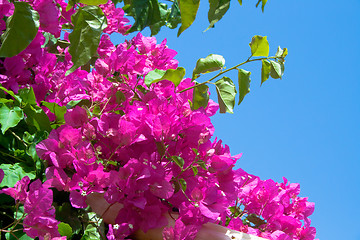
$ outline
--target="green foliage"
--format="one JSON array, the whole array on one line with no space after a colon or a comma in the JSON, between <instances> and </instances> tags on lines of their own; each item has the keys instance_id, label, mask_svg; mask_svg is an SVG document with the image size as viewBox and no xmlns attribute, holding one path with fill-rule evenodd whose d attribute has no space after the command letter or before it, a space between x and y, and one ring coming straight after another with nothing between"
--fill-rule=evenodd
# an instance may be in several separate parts
<instances>
[{"instance_id":1,"label":"green foliage","mask_svg":"<svg viewBox=\"0 0 360 240\"><path fill-rule=\"evenodd\" d=\"M61 221L58 225L58 230L61 236L65 236L69 238L72 236L72 229L70 225L66 223L62 222Z\"/></svg>"},{"instance_id":2,"label":"green foliage","mask_svg":"<svg viewBox=\"0 0 360 240\"><path fill-rule=\"evenodd\" d=\"M182 169L184 165L184 159L182 157L178 156L173 156L171 157L174 162Z\"/></svg>"},{"instance_id":3,"label":"green foliage","mask_svg":"<svg viewBox=\"0 0 360 240\"><path fill-rule=\"evenodd\" d=\"M133 16L134 16L135 22L132 26L128 31L130 33L135 31L139 31L143 30L146 26L150 26L156 23L161 21L160 8L159 4L157 0L132 0L131 2L131 6L125 10Z\"/></svg>"},{"instance_id":4,"label":"green foliage","mask_svg":"<svg viewBox=\"0 0 360 240\"><path fill-rule=\"evenodd\" d=\"M71 227L72 230L72 234L79 234L82 230L82 223L80 218L78 217L82 215L84 210L83 209L79 209L73 208L69 202L65 202L61 205L56 207L56 218L57 220L67 224ZM57 197L57 199L62 198L62 196L59 196L59 192L55 192L55 197ZM68 198L67 194L64 198L66 197ZM66 200L68 199L63 199Z\"/></svg>"},{"instance_id":5,"label":"green foliage","mask_svg":"<svg viewBox=\"0 0 360 240\"><path fill-rule=\"evenodd\" d=\"M199 85L193 89L193 96L192 109L196 110L197 109L201 107L206 108L208 104L209 98L208 90L209 88L207 85L203 84L204 85Z\"/></svg>"},{"instance_id":6,"label":"green foliage","mask_svg":"<svg viewBox=\"0 0 360 240\"><path fill-rule=\"evenodd\" d=\"M41 131L45 131L50 132L52 128L51 127L49 119L45 112L44 112L42 108L37 105L26 104L24 108L23 107L25 115L26 113L26 117L25 121L31 126L34 126L37 130Z\"/></svg>"},{"instance_id":7,"label":"green foliage","mask_svg":"<svg viewBox=\"0 0 360 240\"><path fill-rule=\"evenodd\" d=\"M253 37L252 40L249 45L250 45L251 51L251 56L255 57L257 56L261 56L268 57L269 53L269 44L265 35L264 37L262 36L257 35Z\"/></svg>"},{"instance_id":8,"label":"green foliage","mask_svg":"<svg viewBox=\"0 0 360 240\"><path fill-rule=\"evenodd\" d=\"M185 70L183 67L179 67L176 69L169 69L165 71L163 70L156 69L154 70L149 72L146 76L144 80L145 84L149 87L151 84L164 80L168 80L174 83L175 87L177 87L180 83L183 78L184 78L185 74Z\"/></svg>"},{"instance_id":9,"label":"green foliage","mask_svg":"<svg viewBox=\"0 0 360 240\"><path fill-rule=\"evenodd\" d=\"M42 105L46 107L55 115L56 119L55 121L51 123L51 126L53 129L64 124L65 123L64 114L65 114L67 110L66 106L60 106L56 103L52 102L47 102L43 101L42 104Z\"/></svg>"},{"instance_id":10,"label":"green foliage","mask_svg":"<svg viewBox=\"0 0 360 240\"><path fill-rule=\"evenodd\" d=\"M261 1L262 5L262 6L261 9L262 7L262 12L264 12L264 9L267 2L267 0L258 0L257 5L256 3L256 7L258 7Z\"/></svg>"},{"instance_id":11,"label":"green foliage","mask_svg":"<svg viewBox=\"0 0 360 240\"><path fill-rule=\"evenodd\" d=\"M182 32L192 25L196 17L197 12L200 4L200 0L180 0L179 3L180 10L181 16L181 24L182 24L178 31L178 38Z\"/></svg>"},{"instance_id":12,"label":"green foliage","mask_svg":"<svg viewBox=\"0 0 360 240\"><path fill-rule=\"evenodd\" d=\"M180 83L183 78L184 78L185 74L185 68L181 67L176 68L178 69L170 69L166 70L165 74L163 75L161 79L157 80L156 79L156 83L158 81L165 80L165 79L170 81L174 83L175 87L177 87Z\"/></svg>"},{"instance_id":13,"label":"green foliage","mask_svg":"<svg viewBox=\"0 0 360 240\"><path fill-rule=\"evenodd\" d=\"M262 60L261 78L261 85L269 78L271 69L270 63L269 61L264 59L265 60Z\"/></svg>"},{"instance_id":14,"label":"green foliage","mask_svg":"<svg viewBox=\"0 0 360 240\"><path fill-rule=\"evenodd\" d=\"M275 55L277 57L285 58L288 54L288 52L287 48L282 49L280 46L279 46Z\"/></svg>"},{"instance_id":15,"label":"green foliage","mask_svg":"<svg viewBox=\"0 0 360 240\"><path fill-rule=\"evenodd\" d=\"M179 178L180 185L183 192L185 192L187 188L187 183L182 177L180 180Z\"/></svg>"},{"instance_id":16,"label":"green foliage","mask_svg":"<svg viewBox=\"0 0 360 240\"><path fill-rule=\"evenodd\" d=\"M19 90L19 96L21 99L21 106L23 110L26 115L25 121L30 125L35 127L37 130L50 132L51 130L50 122L48 117L45 113L42 108L37 105L35 95L33 89L24 88Z\"/></svg>"},{"instance_id":17,"label":"green foliage","mask_svg":"<svg viewBox=\"0 0 360 240\"><path fill-rule=\"evenodd\" d=\"M3 134L10 128L14 127L24 118L24 114L23 110L19 107L18 106L10 107L5 104L0 104L0 118L1 130Z\"/></svg>"},{"instance_id":18,"label":"green foliage","mask_svg":"<svg viewBox=\"0 0 360 240\"><path fill-rule=\"evenodd\" d=\"M164 3L160 2L157 0L124 0L125 5L123 8L128 15L134 18L135 22L128 32L129 33L136 31L142 31L144 28L149 27L151 31L151 35L156 35L160 30L162 26L166 26L172 29L176 28L181 22L181 26L178 31L178 38L184 30L190 27L196 18L198 9L200 4L200 0L187 0L169 1L172 2L171 7ZM214 27L215 23L222 19L230 7L230 0L208 0L209 2L208 18L209 26L205 31ZM267 0L259 0L256 7L262 2L262 10L263 12ZM123 0L112 0L114 4L115 4ZM85 1L102 1L100 0L82 0ZM239 4L242 5L242 0L238 0ZM69 9L74 6L75 2L69 7ZM70 0L69 4L75 0Z\"/></svg>"},{"instance_id":19,"label":"green foliage","mask_svg":"<svg viewBox=\"0 0 360 240\"><path fill-rule=\"evenodd\" d=\"M135 18L135 22L132 26L128 31L130 33L136 31L142 31L146 27L150 27L151 31L151 35L156 35L160 30L162 26L166 26L172 29L176 28L181 21L180 11L177 1L173 2L171 8L168 8L168 5L164 3L159 3L158 0L132 0L130 1L126 1L126 5L124 7L125 12L131 16Z\"/></svg>"},{"instance_id":20,"label":"green foliage","mask_svg":"<svg viewBox=\"0 0 360 240\"><path fill-rule=\"evenodd\" d=\"M24 2L14 2L14 8L15 6L14 14L8 18L6 23L7 27L6 31L1 35L1 41L2 43L0 49L0 57L12 57L18 54L26 48L31 42L35 37L38 31L39 25L39 15L28 3Z\"/></svg>"},{"instance_id":21,"label":"green foliage","mask_svg":"<svg viewBox=\"0 0 360 240\"><path fill-rule=\"evenodd\" d=\"M74 27L73 31L69 35L69 39L71 44L69 48L69 52L72 57L73 66L66 72L66 76L67 75L75 71L76 69L85 64L95 55L100 41L100 37L103 31L107 26L107 21L105 16L101 9L97 6L86 6L78 9L77 11L71 18Z\"/></svg>"},{"instance_id":22,"label":"green foliage","mask_svg":"<svg viewBox=\"0 0 360 240\"><path fill-rule=\"evenodd\" d=\"M0 167L4 172L4 178L2 182L0 183L0 187L14 187L15 184L24 177L27 176L31 179L35 179L36 175L34 170L30 167L23 163L17 163L13 164L1 164Z\"/></svg>"},{"instance_id":23,"label":"green foliage","mask_svg":"<svg viewBox=\"0 0 360 240\"><path fill-rule=\"evenodd\" d=\"M97 226L91 225L93 224L88 224L81 239L82 240L96 240L101 239L100 235L96 227Z\"/></svg>"},{"instance_id":24,"label":"green foliage","mask_svg":"<svg viewBox=\"0 0 360 240\"><path fill-rule=\"evenodd\" d=\"M248 94L250 91L250 84L251 80L250 78L251 72L241 69L239 69L238 72L239 93L239 99L238 106L242 102L246 94Z\"/></svg>"},{"instance_id":25,"label":"green foliage","mask_svg":"<svg viewBox=\"0 0 360 240\"><path fill-rule=\"evenodd\" d=\"M209 29L214 27L214 24L218 22L225 14L228 10L230 6L230 0L209 0L209 3L210 7L208 13L208 20L210 24L208 28L205 31Z\"/></svg>"},{"instance_id":26,"label":"green foliage","mask_svg":"<svg viewBox=\"0 0 360 240\"><path fill-rule=\"evenodd\" d=\"M270 61L271 68L270 71L270 76L275 79L276 79L280 78L281 80L284 70L284 64L280 62L272 61Z\"/></svg>"},{"instance_id":27,"label":"green foliage","mask_svg":"<svg viewBox=\"0 0 360 240\"><path fill-rule=\"evenodd\" d=\"M194 166L191 167L192 169L195 177L198 173L198 168Z\"/></svg>"},{"instance_id":28,"label":"green foliage","mask_svg":"<svg viewBox=\"0 0 360 240\"><path fill-rule=\"evenodd\" d=\"M236 88L233 82L230 78L226 77L224 77L219 80L215 82L217 92L218 96L218 100L220 109L220 113L224 113L228 112L229 113L233 113L233 109L235 104L235 100L236 92L237 94Z\"/></svg>"},{"instance_id":29,"label":"green foliage","mask_svg":"<svg viewBox=\"0 0 360 240\"><path fill-rule=\"evenodd\" d=\"M171 29L173 29L177 27L180 22L181 24L181 15L179 6L177 1L174 1L172 6L171 9L170 13L167 19L167 26Z\"/></svg>"},{"instance_id":30,"label":"green foliage","mask_svg":"<svg viewBox=\"0 0 360 240\"><path fill-rule=\"evenodd\" d=\"M95 5L97 6L101 4L106 4L107 2L107 0L80 0L79 3L82 3L88 5Z\"/></svg>"},{"instance_id":31,"label":"green foliage","mask_svg":"<svg viewBox=\"0 0 360 240\"><path fill-rule=\"evenodd\" d=\"M199 77L203 74L220 70L220 72L205 82L199 83L195 82L195 85L178 92L181 93L191 89L193 89L193 96L192 109L197 109L200 107L206 108L209 99L208 94L208 88L206 84L210 83L224 74L235 69L238 71L239 94L239 104L243 101L244 97L250 92L250 75L251 73L243 69L239 69L239 67L247 63L258 61L262 61L261 76L261 84L267 80L270 76L275 79L281 78L284 72L284 64L288 51L286 48L282 49L279 46L275 56L269 57L269 44L266 37L255 35L250 43L251 55L247 60L228 69L224 70L225 60L222 56L214 54L209 55L208 57L199 59L193 72L193 80ZM221 114L226 112L233 113L233 110L235 102L235 97L237 93L235 85L229 77L223 77L215 82L219 105Z\"/></svg>"},{"instance_id":32,"label":"green foliage","mask_svg":"<svg viewBox=\"0 0 360 240\"><path fill-rule=\"evenodd\" d=\"M205 58L201 58L197 61L196 66L193 71L193 75L192 78L195 79L199 77L201 73L206 73L213 72L219 70L223 68L225 64L225 60L223 56L215 54L211 54Z\"/></svg>"},{"instance_id":33,"label":"green foliage","mask_svg":"<svg viewBox=\"0 0 360 240\"><path fill-rule=\"evenodd\" d=\"M80 100L73 100L67 103L69 104L66 105L66 109L71 109L75 107L76 106L81 106L79 107L83 106L90 107L91 103L88 99L82 99Z\"/></svg>"},{"instance_id":34,"label":"green foliage","mask_svg":"<svg viewBox=\"0 0 360 240\"><path fill-rule=\"evenodd\" d=\"M149 87L152 83L158 79L160 79L164 76L165 72L164 70L155 69L155 70L150 71L145 77L144 79L144 83Z\"/></svg>"}]
</instances>

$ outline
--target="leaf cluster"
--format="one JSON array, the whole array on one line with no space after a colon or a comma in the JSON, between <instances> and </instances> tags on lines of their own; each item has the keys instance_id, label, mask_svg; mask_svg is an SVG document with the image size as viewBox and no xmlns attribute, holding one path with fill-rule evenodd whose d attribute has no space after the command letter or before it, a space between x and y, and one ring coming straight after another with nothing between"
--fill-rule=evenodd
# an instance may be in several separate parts
<instances>
[{"instance_id":1,"label":"leaf cluster","mask_svg":"<svg viewBox=\"0 0 360 240\"><path fill-rule=\"evenodd\" d=\"M133 17L135 21L134 25L129 29L129 33L136 31L142 31L144 28L149 27L151 31L151 35L155 35L160 31L161 27L165 26L171 29L177 28L178 25L181 24L178 30L178 36L193 24L196 18L200 4L200 0L185 0L171 1L172 3L169 7L168 4L155 0L124 0L125 5L123 8L128 15ZM230 0L209 0L208 21L209 25L205 31L214 27L217 22L223 18L230 6ZM267 0L259 0L256 5L257 8L261 2L262 4L261 8L263 12ZM112 0L115 4L119 2L118 0ZM242 5L242 0L238 0L239 4Z\"/></svg>"},{"instance_id":2,"label":"leaf cluster","mask_svg":"<svg viewBox=\"0 0 360 240\"><path fill-rule=\"evenodd\" d=\"M255 35L249 44L251 52L250 57L245 61L237 65L225 70L225 60L223 56L215 54L211 54L205 58L200 58L197 62L192 74L193 86L180 91L180 93L193 89L193 100L191 103L192 109L197 109L201 107L206 108L210 99L209 94L209 88L207 84L215 84L220 109L220 113L233 113L237 94L239 95L238 100L238 106L243 101L245 96L250 92L251 72L238 68L247 63L258 61L262 61L261 74L261 85L270 77L274 79L281 79L284 73L285 67L284 68L285 58L289 52L286 48L282 49L279 46L274 56L269 56L269 44L266 36ZM176 87L180 83L179 79L182 79L185 75L185 69L180 67L175 70L171 69L166 71L156 69L148 73L145 78L145 82L148 87L152 84L165 79L171 81ZM222 75L232 70L238 71L238 89L230 78ZM202 74L219 71L215 76L204 82L200 83L196 81ZM211 82L216 79L215 83Z\"/></svg>"}]
</instances>

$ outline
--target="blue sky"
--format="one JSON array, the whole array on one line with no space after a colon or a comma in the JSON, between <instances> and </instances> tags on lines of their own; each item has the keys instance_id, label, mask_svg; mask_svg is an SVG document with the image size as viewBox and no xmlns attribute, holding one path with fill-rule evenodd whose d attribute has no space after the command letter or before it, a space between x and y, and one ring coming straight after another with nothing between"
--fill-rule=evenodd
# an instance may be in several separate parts
<instances>
[{"instance_id":1,"label":"blue sky","mask_svg":"<svg viewBox=\"0 0 360 240\"><path fill-rule=\"evenodd\" d=\"M208 3L202 0L198 15L193 25L177 39L175 30L163 29L157 37L159 42L167 37L169 47L178 51L179 66L185 67L189 78L198 59L213 53L224 55L228 68L246 60L250 53L249 43L253 35L267 36L270 44L270 54L274 55L278 45L288 48L289 54L286 59L284 80L270 79L260 87L260 75L261 65L257 63L245 65L244 69L252 72L251 91L240 106L236 106L234 114L218 114L212 118L215 129L215 135L230 147L232 154L244 153L242 157L236 166L265 179L271 178L281 182L284 175L291 182L300 183L302 196L315 203L315 211L311 218L313 226L317 227L317 238L324 240L346 239L359 240L358 221L360 214L360 181L359 177L360 165L360 81L358 72L360 68L358 57L360 53L360 0L334 1L304 1L286 0L268 1L263 14L260 8L255 8L256 0L245 0L242 7L236 1L232 1L230 9L223 19L207 32L202 31L208 27L207 18ZM225 75L237 82L237 72ZM208 80L206 76L197 79L201 82ZM214 97L216 97L215 89L211 89ZM149 31L145 30L143 35L149 35Z\"/></svg>"}]
</instances>

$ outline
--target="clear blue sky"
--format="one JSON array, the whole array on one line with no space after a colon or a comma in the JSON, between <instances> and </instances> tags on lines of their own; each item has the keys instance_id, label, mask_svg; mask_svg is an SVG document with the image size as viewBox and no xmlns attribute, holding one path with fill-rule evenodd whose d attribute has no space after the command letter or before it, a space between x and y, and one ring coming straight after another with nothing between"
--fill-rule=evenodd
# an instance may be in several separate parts
<instances>
[{"instance_id":1,"label":"clear blue sky","mask_svg":"<svg viewBox=\"0 0 360 240\"><path fill-rule=\"evenodd\" d=\"M301 196L308 196L310 201L315 202L315 212L312 216L312 225L317 228L317 237L321 240L336 240L341 239L360 240L359 224L360 210L360 83L359 73L360 69L360 0L349 0L341 2L333 0L323 1L269 0L263 14L260 8L255 8L256 0L245 0L242 7L234 0L227 14L213 29L203 33L207 26L208 1L202 0L198 15L193 25L177 39L175 30L163 29L157 37L159 42L167 37L169 47L178 51L179 66L187 68L187 76L190 77L197 59L215 53L225 56L227 68L246 60L250 52L249 43L253 35L268 36L271 54L275 54L278 45L289 49L283 81L270 79L260 88L260 65L255 63L243 66L252 73L251 91L240 106L236 106L234 114L218 114L212 118L216 130L214 134L230 147L232 154L243 152L243 156L235 166L266 179L270 178L281 182L283 176L301 185ZM237 73L227 74L237 83ZM201 77L198 82L205 81L207 77ZM148 35L150 31L144 31L143 35ZM212 88L213 96L217 95Z\"/></svg>"}]
</instances>

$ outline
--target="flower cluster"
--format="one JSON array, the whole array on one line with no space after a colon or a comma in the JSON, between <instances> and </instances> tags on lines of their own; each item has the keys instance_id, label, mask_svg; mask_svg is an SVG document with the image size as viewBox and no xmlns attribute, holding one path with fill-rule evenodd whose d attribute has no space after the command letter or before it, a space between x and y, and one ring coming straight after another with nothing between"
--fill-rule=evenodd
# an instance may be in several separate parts
<instances>
[{"instance_id":1,"label":"flower cluster","mask_svg":"<svg viewBox=\"0 0 360 240\"><path fill-rule=\"evenodd\" d=\"M195 85L190 78L183 79L178 86L166 80L146 86L143 78L154 69L165 70L177 68L178 63L174 58L177 52L166 47L166 39L158 45L155 37L145 37L140 33L132 39L116 46L110 40L109 34L116 32L124 34L130 27L122 9L116 7L110 2L100 6L107 18L108 25L103 34L97 52L98 56L91 71L79 69L66 76L66 71L73 65L67 46L57 46L55 53L45 46L44 31L60 38L62 24L71 23L71 15L75 13L75 8L66 11L67 4L62 0L35 0L29 2L40 15L40 26L38 34L29 46L17 56L1 60L1 85L16 92L21 88L32 87L39 105L43 101L55 103L62 107L75 102L75 106L71 105L64 116L65 123L52 131L47 138L36 146L37 155L46 162L46 180L43 184L39 179L31 183L27 176L12 187L0 190L23 205L26 216L23 221L24 231L30 237L44 239L64 239L57 230L59 221L55 219L55 210L53 206L53 189L69 193L69 201L74 208L83 209L88 208L92 196L99 194L109 206L116 206L110 217L105 217L106 212L100 214L108 224L107 239L124 239L139 230L146 232L150 229L164 227L163 239L194 239L203 224L210 222L273 240L312 240L315 236L315 228L311 227L309 217L314 209L314 204L298 196L300 189L298 184L289 184L286 179L281 183L261 179L233 166L242 155L231 156L228 146L224 146L220 140L212 140L214 129L210 119L219 108L211 99L206 108L193 109L191 105L193 90L181 91ZM13 5L5 0L1 4L1 17L12 15ZM168 226L167 216L170 211L175 215L175 226ZM43 106L50 119L54 120L57 116ZM64 33L63 40L68 42L68 33ZM5 29L4 22L0 22L1 29ZM0 181L4 175L0 168Z\"/></svg>"},{"instance_id":2,"label":"flower cluster","mask_svg":"<svg viewBox=\"0 0 360 240\"><path fill-rule=\"evenodd\" d=\"M1 190L1 192L11 196L18 202L24 205L24 212L26 215L23 221L24 228L24 232L29 236L33 238L38 237L43 240L45 236L46 237L52 239L66 239L66 237L60 237L58 230L58 226L59 222L55 218L55 209L52 205L53 199L53 192L42 184L40 180L38 179L29 185L30 181L29 177L26 176L15 184L14 188L8 188Z\"/></svg>"}]
</instances>

